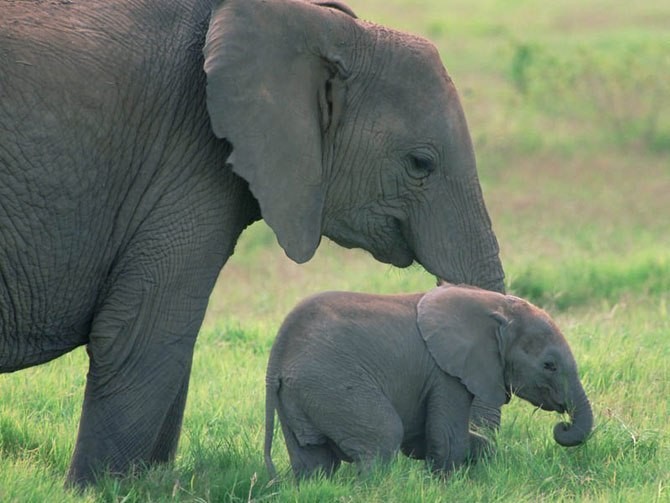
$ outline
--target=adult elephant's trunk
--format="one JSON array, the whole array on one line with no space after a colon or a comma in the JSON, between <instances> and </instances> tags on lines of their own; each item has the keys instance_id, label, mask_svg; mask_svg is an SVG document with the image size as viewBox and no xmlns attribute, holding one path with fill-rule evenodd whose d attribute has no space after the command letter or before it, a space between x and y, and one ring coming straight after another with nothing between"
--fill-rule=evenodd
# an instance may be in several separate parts
<instances>
[{"instance_id":1,"label":"adult elephant's trunk","mask_svg":"<svg viewBox=\"0 0 670 503\"><path fill-rule=\"evenodd\" d=\"M442 112L448 127L445 131L444 142L444 169L435 173L431 185L431 190L422 194L421 204L412 206L408 226L405 230L405 237L417 259L430 273L451 283L466 283L486 289L504 293L504 274L499 255L499 247L483 197L476 169L476 159L465 116L455 86L450 82L447 89L448 103Z\"/></svg>"},{"instance_id":2,"label":"adult elephant's trunk","mask_svg":"<svg viewBox=\"0 0 670 503\"><path fill-rule=\"evenodd\" d=\"M593 415L590 403L579 380L575 378L576 383L573 384L572 388L574 392L569 402L570 406L569 410L571 421L570 423L564 422L558 423L554 429L554 438L557 443L566 447L579 445L584 442L591 431L593 426Z\"/></svg>"},{"instance_id":3,"label":"adult elephant's trunk","mask_svg":"<svg viewBox=\"0 0 670 503\"><path fill-rule=\"evenodd\" d=\"M464 180L450 179L445 181L445 197L431 205L434 212L432 216L423 220L417 217L414 228L421 230L411 238L418 260L427 270L443 280L453 283L464 283L505 294L504 273L499 254L499 248L482 195L477 178L472 177Z\"/></svg>"}]
</instances>

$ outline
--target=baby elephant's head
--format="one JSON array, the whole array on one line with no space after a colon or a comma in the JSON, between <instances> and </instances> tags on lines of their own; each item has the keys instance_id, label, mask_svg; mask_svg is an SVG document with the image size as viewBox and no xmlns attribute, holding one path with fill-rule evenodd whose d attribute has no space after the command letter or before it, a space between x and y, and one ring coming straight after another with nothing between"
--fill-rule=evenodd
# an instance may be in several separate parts
<instances>
[{"instance_id":1,"label":"baby elephant's head","mask_svg":"<svg viewBox=\"0 0 670 503\"><path fill-rule=\"evenodd\" d=\"M566 446L578 445L585 441L593 426L592 410L579 378L575 361L567 342L556 325L546 312L519 298L469 287L453 286L441 286L427 293L418 304L418 326L432 356L443 371L459 378L472 394L491 407L499 407L507 401L511 392L545 410L567 412L571 419L570 423L558 423L554 430L554 438L560 444Z\"/></svg>"}]
</instances>

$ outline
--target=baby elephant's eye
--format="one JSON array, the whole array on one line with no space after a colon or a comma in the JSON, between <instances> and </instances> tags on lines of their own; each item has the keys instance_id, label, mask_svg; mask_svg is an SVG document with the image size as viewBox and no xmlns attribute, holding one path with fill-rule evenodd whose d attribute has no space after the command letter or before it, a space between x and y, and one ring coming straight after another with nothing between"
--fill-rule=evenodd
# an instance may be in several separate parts
<instances>
[{"instance_id":1,"label":"baby elephant's eye","mask_svg":"<svg viewBox=\"0 0 670 503\"><path fill-rule=\"evenodd\" d=\"M546 370L553 372L557 370L557 367L555 363L551 361L546 361L548 362L544 362L543 367Z\"/></svg>"}]
</instances>

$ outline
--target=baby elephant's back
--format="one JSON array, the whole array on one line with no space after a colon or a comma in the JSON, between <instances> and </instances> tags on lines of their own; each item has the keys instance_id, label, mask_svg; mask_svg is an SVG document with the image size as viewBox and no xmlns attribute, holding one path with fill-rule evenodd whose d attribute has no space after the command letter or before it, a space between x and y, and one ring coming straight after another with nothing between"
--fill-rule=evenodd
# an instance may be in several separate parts
<instances>
[{"instance_id":1,"label":"baby elephant's back","mask_svg":"<svg viewBox=\"0 0 670 503\"><path fill-rule=\"evenodd\" d=\"M305 299L286 318L279 331L271 353L269 371L273 370L286 377L312 378L348 367L355 371L362 368L374 373L376 365L390 365L394 359L403 360L409 352L416 352L422 345L416 326L416 305L423 294L387 295L376 295L346 292L325 292Z\"/></svg>"}]
</instances>

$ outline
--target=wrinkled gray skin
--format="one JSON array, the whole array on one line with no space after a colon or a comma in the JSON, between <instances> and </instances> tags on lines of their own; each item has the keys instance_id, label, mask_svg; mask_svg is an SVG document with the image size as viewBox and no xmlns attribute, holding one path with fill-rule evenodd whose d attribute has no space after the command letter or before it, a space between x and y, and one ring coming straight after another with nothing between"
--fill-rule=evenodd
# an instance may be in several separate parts
<instances>
[{"instance_id":1,"label":"wrinkled gray skin","mask_svg":"<svg viewBox=\"0 0 670 503\"><path fill-rule=\"evenodd\" d=\"M1 2L0 8L0 372L9 372L45 362L86 344L90 362L79 432L67 480L85 485L100 467L122 474L133 465L170 460L176 449L188 387L193 347L213 285L244 227L263 217L289 257L300 263L311 258L324 234L344 246L364 248L379 260L403 267L418 262L435 276L503 291L503 274L497 244L481 194L470 137L457 93L434 48L427 41L355 19L347 8L331 1L318 5L288 0L227 0L218 7L207 0L92 0L73 2Z\"/></svg>"},{"instance_id":2,"label":"wrinkled gray skin","mask_svg":"<svg viewBox=\"0 0 670 503\"><path fill-rule=\"evenodd\" d=\"M469 431L470 409L474 396L498 411L512 393L547 411L569 412L571 422L557 424L553 436L560 445L571 446L584 442L594 424L591 408L578 377L576 365L565 338L546 312L519 298L469 287L441 286L427 293L389 296L329 291L306 299L290 313L280 329L271 353L267 369L265 459L271 477L277 476L271 458L275 409L279 416L293 471L299 479L321 469L330 475L343 461L356 462L365 467L374 458L389 459L399 450L412 457L425 459L433 470L448 471L464 463L468 457L477 458L487 448L486 439Z\"/></svg>"}]
</instances>

